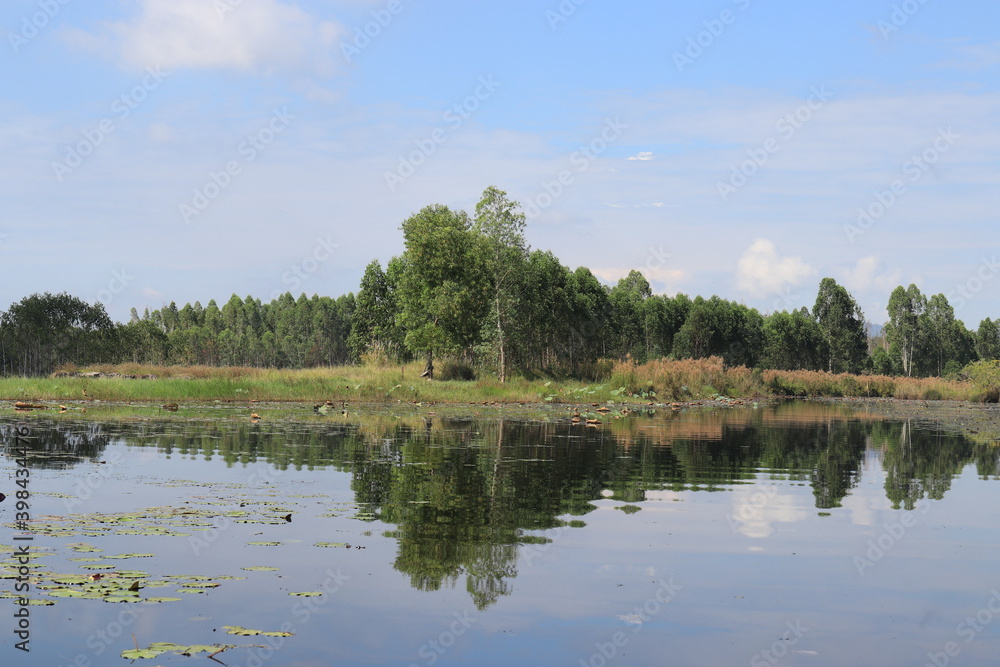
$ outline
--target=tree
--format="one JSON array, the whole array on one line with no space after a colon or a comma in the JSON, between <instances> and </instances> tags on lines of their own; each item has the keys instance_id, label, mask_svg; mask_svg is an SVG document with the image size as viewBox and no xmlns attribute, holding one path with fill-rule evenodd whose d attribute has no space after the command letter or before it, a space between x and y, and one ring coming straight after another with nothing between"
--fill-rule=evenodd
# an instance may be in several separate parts
<instances>
[{"instance_id":1,"label":"tree","mask_svg":"<svg viewBox=\"0 0 1000 667\"><path fill-rule=\"evenodd\" d=\"M482 261L488 282L491 312L489 337L493 343L496 353L499 381L506 382L508 362L507 347L513 325L521 308L519 288L524 276L528 250L524 237L525 217L517 203L509 200L504 192L491 185L484 192L476 207L476 214L473 230L481 236Z\"/></svg>"},{"instance_id":2,"label":"tree","mask_svg":"<svg viewBox=\"0 0 1000 667\"><path fill-rule=\"evenodd\" d=\"M752 367L757 365L763 342L763 319L757 310L713 296L706 301L700 297L695 299L685 322L674 338L673 355L679 358L702 358L712 356L721 356L727 365Z\"/></svg>"},{"instance_id":3,"label":"tree","mask_svg":"<svg viewBox=\"0 0 1000 667\"><path fill-rule=\"evenodd\" d=\"M891 294L887 308L890 320L886 328L886 336L891 344L896 344L900 351L903 372L908 376L912 376L914 369L914 357L919 353L921 338L921 317L927 307L927 300L915 284L911 284L905 291L902 286L898 286Z\"/></svg>"},{"instance_id":4,"label":"tree","mask_svg":"<svg viewBox=\"0 0 1000 667\"><path fill-rule=\"evenodd\" d=\"M865 319L860 307L849 293L832 278L826 277L821 282L812 313L822 331L828 355L827 370L831 372L859 372L867 356L867 338L864 326Z\"/></svg>"},{"instance_id":5,"label":"tree","mask_svg":"<svg viewBox=\"0 0 1000 667\"><path fill-rule=\"evenodd\" d=\"M1000 318L994 321L986 317L980 323L975 336L975 349L979 360L993 360L1000 359Z\"/></svg>"},{"instance_id":6,"label":"tree","mask_svg":"<svg viewBox=\"0 0 1000 667\"><path fill-rule=\"evenodd\" d=\"M804 308L790 313L782 311L771 315L765 319L763 327L764 346L761 358L761 365L769 369L784 370L821 370L827 366L829 355L826 349L826 340L816 320Z\"/></svg>"},{"instance_id":7,"label":"tree","mask_svg":"<svg viewBox=\"0 0 1000 667\"><path fill-rule=\"evenodd\" d=\"M402 223L406 248L403 255L403 270L399 285L400 321L406 332L404 342L412 353L425 356L427 363L425 373L433 378L433 357L443 352L455 352L471 358L471 351L480 338L481 324L488 311L487 292L484 288L484 274L481 262L477 262L476 237L470 230L470 220L465 212L454 212L444 205L433 205L424 208Z\"/></svg>"},{"instance_id":8,"label":"tree","mask_svg":"<svg viewBox=\"0 0 1000 667\"><path fill-rule=\"evenodd\" d=\"M108 316L100 302L91 305L66 293L54 295L49 293L36 294L24 298L0 316L0 359L4 373L33 376L51 373L58 365L71 362L83 364L113 361L120 352L119 330Z\"/></svg>"}]
</instances>

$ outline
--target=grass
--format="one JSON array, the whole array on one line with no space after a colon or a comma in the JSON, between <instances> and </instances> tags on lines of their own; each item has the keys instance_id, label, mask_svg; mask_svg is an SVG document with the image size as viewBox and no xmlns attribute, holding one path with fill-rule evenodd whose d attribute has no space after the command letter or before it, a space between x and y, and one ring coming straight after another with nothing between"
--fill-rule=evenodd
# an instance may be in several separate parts
<instances>
[{"instance_id":1,"label":"grass","mask_svg":"<svg viewBox=\"0 0 1000 667\"><path fill-rule=\"evenodd\" d=\"M419 377L424 364L416 362L403 366L351 366L294 370L233 367L177 366L162 367L133 364L93 366L78 370L82 372L118 373L124 375L156 375L155 379L60 377L27 378L15 377L0 378L0 399L33 401L89 399L120 402L139 401L318 401L334 400L379 402L526 403L611 400L616 397L608 387L570 381L557 383L517 378L501 383L495 379L430 381Z\"/></svg>"},{"instance_id":2,"label":"grass","mask_svg":"<svg viewBox=\"0 0 1000 667\"><path fill-rule=\"evenodd\" d=\"M660 400L685 401L723 395L731 397L768 396L822 397L853 397L862 398L885 397L904 399L982 401L989 397L989 389L982 383L932 378L915 378L804 371L752 370L745 367L726 367L718 356L704 359L672 360L663 359L639 365L630 361L619 362L613 367L610 384L625 387L628 394L654 395Z\"/></svg>"},{"instance_id":3,"label":"grass","mask_svg":"<svg viewBox=\"0 0 1000 667\"><path fill-rule=\"evenodd\" d=\"M641 364L628 360L614 363L605 382L512 378L505 384L489 377L473 381L447 380L429 381L419 377L423 367L419 361L402 366L367 365L295 370L236 367L118 365L87 367L81 371L140 376L155 375L155 379L64 377L25 378L15 377L0 378L0 399L28 401L90 399L118 402L141 401L344 401L358 402L525 403L663 402L708 399L720 395L731 397L774 396L823 397L889 397L902 399L986 401L992 391L981 383L930 378L910 378L843 374L809 371L781 371L726 367L719 357L703 359L657 360Z\"/></svg>"}]
</instances>

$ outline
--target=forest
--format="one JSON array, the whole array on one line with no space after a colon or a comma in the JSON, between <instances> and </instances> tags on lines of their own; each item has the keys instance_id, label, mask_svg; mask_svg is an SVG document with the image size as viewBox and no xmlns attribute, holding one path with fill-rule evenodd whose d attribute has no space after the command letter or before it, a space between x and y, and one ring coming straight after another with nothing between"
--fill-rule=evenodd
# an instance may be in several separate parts
<instances>
[{"instance_id":1,"label":"forest","mask_svg":"<svg viewBox=\"0 0 1000 667\"><path fill-rule=\"evenodd\" d=\"M525 214L502 190L487 187L472 214L438 204L427 206L401 223L405 250L382 267L376 259L367 266L357 292L335 297L287 293L270 302L234 295L220 307L214 300L131 313L129 323L113 322L100 302L91 304L68 294L31 294L0 314L0 371L3 375L42 376L66 366L114 363L301 368L365 363L388 364L420 359L431 378L466 379L490 375L503 381L512 374L596 378L606 371L608 360L721 357L726 365L779 370L811 370L919 377L958 377L969 362L1000 359L1000 319L984 319L975 331L967 329L943 294L925 296L916 285L898 286L889 297L886 323L877 333L849 292L830 277L821 279L814 307L766 314L725 298L654 295L646 278L635 269L613 286L604 285L587 267L568 268L551 252L529 248L525 240Z\"/></svg>"}]
</instances>

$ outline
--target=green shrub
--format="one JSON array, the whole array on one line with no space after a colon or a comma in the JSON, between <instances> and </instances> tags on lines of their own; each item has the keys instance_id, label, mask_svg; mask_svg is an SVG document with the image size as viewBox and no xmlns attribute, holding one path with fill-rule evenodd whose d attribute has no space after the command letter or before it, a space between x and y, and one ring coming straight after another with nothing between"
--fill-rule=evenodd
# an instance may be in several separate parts
<instances>
[{"instance_id":1,"label":"green shrub","mask_svg":"<svg viewBox=\"0 0 1000 667\"><path fill-rule=\"evenodd\" d=\"M469 363L455 359L446 359L440 363L440 368L436 375L437 379L444 380L449 380L472 381L476 379L476 374L474 369Z\"/></svg>"}]
</instances>

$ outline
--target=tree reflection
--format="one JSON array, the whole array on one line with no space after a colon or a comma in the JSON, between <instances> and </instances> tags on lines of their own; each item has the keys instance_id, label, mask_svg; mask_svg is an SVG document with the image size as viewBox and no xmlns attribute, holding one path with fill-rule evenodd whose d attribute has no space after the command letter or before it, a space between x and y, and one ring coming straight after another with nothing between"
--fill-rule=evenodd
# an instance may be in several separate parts
<instances>
[{"instance_id":1,"label":"tree reflection","mask_svg":"<svg viewBox=\"0 0 1000 667\"><path fill-rule=\"evenodd\" d=\"M333 420L248 423L216 420L75 421L39 420L33 422L28 465L40 468L66 467L100 459L111 442L122 442L133 447L154 447L162 454L224 460L231 467L265 460L277 469L317 470L330 467L349 473L355 500L392 529L385 533L399 543L394 566L418 590L433 591L463 584L480 610L511 593L525 545L546 541L537 531L567 527L567 517L587 514L603 496L629 504L643 502L651 492L731 491L736 486L773 478L810 486L818 509L836 508L859 482L866 456L880 458L886 474L885 491L894 508L913 509L920 498L939 499L949 490L952 478L972 463L982 478L1000 477L1000 448L946 433L931 424L857 417L857 413L795 403L751 410L669 413L651 419L630 418L592 429L557 418L552 421L449 419L422 415ZM0 442L10 454L13 443L12 426L0 426Z\"/></svg>"}]
</instances>

